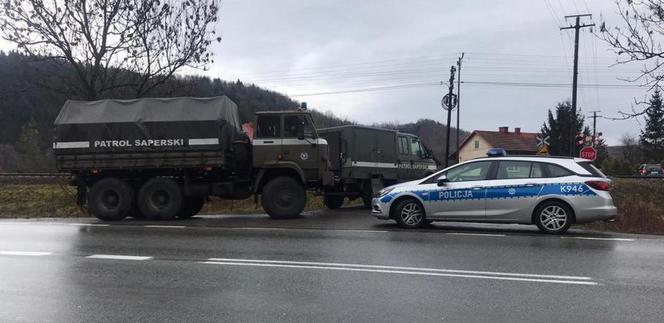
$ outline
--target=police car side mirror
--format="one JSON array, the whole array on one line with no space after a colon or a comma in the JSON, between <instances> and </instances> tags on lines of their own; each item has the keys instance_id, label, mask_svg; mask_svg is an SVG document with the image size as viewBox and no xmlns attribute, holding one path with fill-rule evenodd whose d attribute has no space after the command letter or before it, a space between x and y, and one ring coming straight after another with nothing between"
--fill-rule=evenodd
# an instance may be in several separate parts
<instances>
[{"instance_id":1,"label":"police car side mirror","mask_svg":"<svg viewBox=\"0 0 664 323\"><path fill-rule=\"evenodd\" d=\"M449 180L446 175L441 175L437 180L437 185L440 186L445 186L449 181Z\"/></svg>"}]
</instances>

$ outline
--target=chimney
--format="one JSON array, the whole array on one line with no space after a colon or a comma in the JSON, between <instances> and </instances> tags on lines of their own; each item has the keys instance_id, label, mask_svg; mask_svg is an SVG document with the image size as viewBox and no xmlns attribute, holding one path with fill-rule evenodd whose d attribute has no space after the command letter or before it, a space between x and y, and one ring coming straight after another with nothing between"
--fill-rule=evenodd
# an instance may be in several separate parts
<instances>
[{"instance_id":1,"label":"chimney","mask_svg":"<svg viewBox=\"0 0 664 323\"><path fill-rule=\"evenodd\" d=\"M514 132L517 134L521 134L521 128L519 127L515 127Z\"/></svg>"},{"instance_id":2,"label":"chimney","mask_svg":"<svg viewBox=\"0 0 664 323\"><path fill-rule=\"evenodd\" d=\"M501 127L499 127L499 132L502 133L508 133L508 131L509 127L505 126Z\"/></svg>"}]
</instances>

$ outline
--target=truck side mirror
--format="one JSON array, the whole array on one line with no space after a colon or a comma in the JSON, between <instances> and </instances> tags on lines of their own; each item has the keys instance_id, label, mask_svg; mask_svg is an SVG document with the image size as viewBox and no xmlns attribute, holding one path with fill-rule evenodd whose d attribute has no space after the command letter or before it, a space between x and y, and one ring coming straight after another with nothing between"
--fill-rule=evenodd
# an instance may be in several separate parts
<instances>
[{"instance_id":1,"label":"truck side mirror","mask_svg":"<svg viewBox=\"0 0 664 323\"><path fill-rule=\"evenodd\" d=\"M305 134L304 127L298 127L297 132L297 138L300 140L304 140L305 138Z\"/></svg>"},{"instance_id":2,"label":"truck side mirror","mask_svg":"<svg viewBox=\"0 0 664 323\"><path fill-rule=\"evenodd\" d=\"M441 175L437 180L437 185L440 186L445 186L449 181L449 180L446 175Z\"/></svg>"}]
</instances>

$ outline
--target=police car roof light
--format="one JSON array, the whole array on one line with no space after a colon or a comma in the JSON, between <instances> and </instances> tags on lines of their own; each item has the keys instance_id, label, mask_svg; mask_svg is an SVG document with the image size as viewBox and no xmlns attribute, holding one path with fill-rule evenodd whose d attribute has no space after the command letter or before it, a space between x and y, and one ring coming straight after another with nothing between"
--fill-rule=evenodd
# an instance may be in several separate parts
<instances>
[{"instance_id":1,"label":"police car roof light","mask_svg":"<svg viewBox=\"0 0 664 323\"><path fill-rule=\"evenodd\" d=\"M502 157L507 156L507 152L502 148L491 148L487 151L486 155L489 157Z\"/></svg>"}]
</instances>

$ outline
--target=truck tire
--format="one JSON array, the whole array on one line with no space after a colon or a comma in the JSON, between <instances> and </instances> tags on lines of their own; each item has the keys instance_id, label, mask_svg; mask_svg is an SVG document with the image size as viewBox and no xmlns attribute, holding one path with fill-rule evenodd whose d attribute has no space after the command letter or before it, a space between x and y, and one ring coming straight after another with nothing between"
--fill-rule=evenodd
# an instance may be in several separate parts
<instances>
[{"instance_id":1,"label":"truck tire","mask_svg":"<svg viewBox=\"0 0 664 323\"><path fill-rule=\"evenodd\" d=\"M363 203L363 207L366 209L370 209L373 197L373 192L371 188L368 189L361 192L361 196Z\"/></svg>"},{"instance_id":2,"label":"truck tire","mask_svg":"<svg viewBox=\"0 0 664 323\"><path fill-rule=\"evenodd\" d=\"M344 200L344 196L338 195L325 195L324 198L324 205L329 209L336 210L334 209L339 209L343 204Z\"/></svg>"},{"instance_id":3,"label":"truck tire","mask_svg":"<svg viewBox=\"0 0 664 323\"><path fill-rule=\"evenodd\" d=\"M203 207L205 203L206 199L205 197L195 196L185 196L183 202L182 208L178 214L177 217L181 219L187 219L199 213Z\"/></svg>"},{"instance_id":4,"label":"truck tire","mask_svg":"<svg viewBox=\"0 0 664 323\"><path fill-rule=\"evenodd\" d=\"M129 184L122 180L115 178L106 178L97 182L92 186L88 195L88 206L90 213L99 219L105 221L118 221L124 219L130 213L134 203L134 190Z\"/></svg>"},{"instance_id":5,"label":"truck tire","mask_svg":"<svg viewBox=\"0 0 664 323\"><path fill-rule=\"evenodd\" d=\"M141 212L147 219L154 220L167 220L174 219L182 209L183 201L183 196L179 185L173 179L156 177L149 180L143 184L139 191L137 204Z\"/></svg>"},{"instance_id":6,"label":"truck tire","mask_svg":"<svg viewBox=\"0 0 664 323\"><path fill-rule=\"evenodd\" d=\"M303 186L299 182L292 178L287 176L280 176L269 181L263 188L261 196L261 202L264 209L269 216L274 219L280 219L293 218L299 216L306 204L306 193Z\"/></svg>"}]
</instances>

